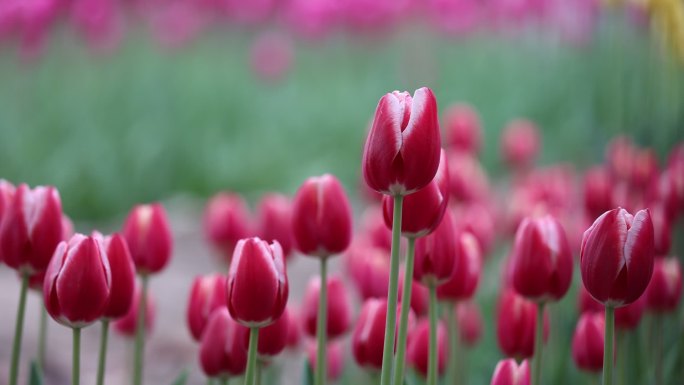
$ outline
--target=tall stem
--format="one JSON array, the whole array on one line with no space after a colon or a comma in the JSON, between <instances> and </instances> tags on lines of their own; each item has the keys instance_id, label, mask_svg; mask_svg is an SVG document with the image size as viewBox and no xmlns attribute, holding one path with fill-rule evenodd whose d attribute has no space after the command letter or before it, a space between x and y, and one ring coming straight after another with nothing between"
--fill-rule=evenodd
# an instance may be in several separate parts
<instances>
[{"instance_id":1,"label":"tall stem","mask_svg":"<svg viewBox=\"0 0 684 385\"><path fill-rule=\"evenodd\" d=\"M245 378L245 385L255 385L256 371L256 367L259 327L252 327L250 330L248 350L247 364Z\"/></svg>"},{"instance_id":2,"label":"tall stem","mask_svg":"<svg viewBox=\"0 0 684 385\"><path fill-rule=\"evenodd\" d=\"M533 375L531 385L541 385L542 359L543 353L542 355L543 343L544 309L545 303L540 301L537 305L537 309L535 339L535 348L533 358Z\"/></svg>"},{"instance_id":3,"label":"tall stem","mask_svg":"<svg viewBox=\"0 0 684 385\"><path fill-rule=\"evenodd\" d=\"M627 348L627 340L628 334L624 331L617 330L616 335L616 344L617 356L619 359L616 364L614 370L616 377L618 385L624 385L625 379L625 373L627 366L626 362L628 357L627 356L628 349Z\"/></svg>"},{"instance_id":4,"label":"tall stem","mask_svg":"<svg viewBox=\"0 0 684 385\"><path fill-rule=\"evenodd\" d=\"M46 344L47 332L47 311L44 304L44 302L41 298L40 305L40 309L41 317L40 315L39 336L38 355L37 359L38 367L42 370L44 369L45 355Z\"/></svg>"},{"instance_id":5,"label":"tall stem","mask_svg":"<svg viewBox=\"0 0 684 385\"><path fill-rule=\"evenodd\" d=\"M436 292L436 285L432 284L429 288L429 345L428 368L428 374L427 385L437 385L438 375L438 349L437 338L438 316L438 306Z\"/></svg>"},{"instance_id":6,"label":"tall stem","mask_svg":"<svg viewBox=\"0 0 684 385\"><path fill-rule=\"evenodd\" d=\"M15 333L13 342L12 355L9 378L9 385L16 385L18 377L18 370L22 336L25 310L26 297L28 286L28 281L29 277L27 273L23 273L21 279L21 285L18 309L16 317L15 328Z\"/></svg>"},{"instance_id":7,"label":"tall stem","mask_svg":"<svg viewBox=\"0 0 684 385\"><path fill-rule=\"evenodd\" d=\"M396 329L396 315L398 284L399 266L399 253L401 229L403 196L397 195L394 199L392 230L392 238L390 268L390 276L388 292L386 319L383 352L381 376L381 385L390 385L392 381L392 358L394 349L394 341ZM405 283L410 285L410 282Z\"/></svg>"},{"instance_id":8,"label":"tall stem","mask_svg":"<svg viewBox=\"0 0 684 385\"><path fill-rule=\"evenodd\" d=\"M145 330L146 303L148 287L148 280L149 276L146 274L141 275L142 287L141 295L139 303L137 323L135 343L134 362L134 372L133 385L142 385L144 352Z\"/></svg>"},{"instance_id":9,"label":"tall stem","mask_svg":"<svg viewBox=\"0 0 684 385\"><path fill-rule=\"evenodd\" d=\"M317 338L317 357L315 377L315 385L325 385L326 379L326 347L327 325L327 258L322 258L320 265L320 286L316 334Z\"/></svg>"},{"instance_id":10,"label":"tall stem","mask_svg":"<svg viewBox=\"0 0 684 385\"><path fill-rule=\"evenodd\" d=\"M99 355L99 360L97 374L97 385L104 385L104 376L106 363L107 345L108 341L109 321L107 318L104 318L101 323L101 335Z\"/></svg>"},{"instance_id":11,"label":"tall stem","mask_svg":"<svg viewBox=\"0 0 684 385\"><path fill-rule=\"evenodd\" d=\"M658 314L653 314L653 322L655 325L655 329L656 333L655 338L655 348L654 352L655 368L655 385L664 385L663 370L663 327L662 316Z\"/></svg>"},{"instance_id":12,"label":"tall stem","mask_svg":"<svg viewBox=\"0 0 684 385\"><path fill-rule=\"evenodd\" d=\"M614 321L615 309L610 306L605 306L605 325L603 371L603 385L613 385L614 345Z\"/></svg>"},{"instance_id":13,"label":"tall stem","mask_svg":"<svg viewBox=\"0 0 684 385\"><path fill-rule=\"evenodd\" d=\"M463 358L460 353L459 329L456 314L457 302L448 302L446 305L449 339L450 355L450 363L447 369L447 384L454 385L459 385L464 374L463 371L459 370L461 366L461 362Z\"/></svg>"},{"instance_id":14,"label":"tall stem","mask_svg":"<svg viewBox=\"0 0 684 385\"><path fill-rule=\"evenodd\" d=\"M261 362L257 359L256 369L255 378L255 385L261 385L261 381L262 373L263 366Z\"/></svg>"},{"instance_id":15,"label":"tall stem","mask_svg":"<svg viewBox=\"0 0 684 385\"><path fill-rule=\"evenodd\" d=\"M395 385L402 385L403 383L408 327L408 321L410 310L411 292L414 266L415 242L415 238L409 236L408 241L408 247L405 264L404 277L404 283L402 292L401 311L399 323L398 322L399 329L397 342L396 355L394 363L394 374L393 376Z\"/></svg>"},{"instance_id":16,"label":"tall stem","mask_svg":"<svg viewBox=\"0 0 684 385\"><path fill-rule=\"evenodd\" d=\"M81 328L73 328L73 346L72 369L72 385L79 385L80 381L80 350Z\"/></svg>"}]
</instances>

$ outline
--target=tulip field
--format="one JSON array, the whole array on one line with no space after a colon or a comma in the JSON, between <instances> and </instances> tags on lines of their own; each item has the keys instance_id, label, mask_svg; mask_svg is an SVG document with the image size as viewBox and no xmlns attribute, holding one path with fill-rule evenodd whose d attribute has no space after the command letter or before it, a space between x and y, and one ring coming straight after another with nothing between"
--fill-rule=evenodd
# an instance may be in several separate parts
<instances>
[{"instance_id":1,"label":"tulip field","mask_svg":"<svg viewBox=\"0 0 684 385\"><path fill-rule=\"evenodd\" d=\"M0 384L291 385L678 385L684 383L684 313L682 309L684 232L684 4L681 0L256 0L245 2L233 0L0 0L0 308Z\"/></svg>"}]
</instances>

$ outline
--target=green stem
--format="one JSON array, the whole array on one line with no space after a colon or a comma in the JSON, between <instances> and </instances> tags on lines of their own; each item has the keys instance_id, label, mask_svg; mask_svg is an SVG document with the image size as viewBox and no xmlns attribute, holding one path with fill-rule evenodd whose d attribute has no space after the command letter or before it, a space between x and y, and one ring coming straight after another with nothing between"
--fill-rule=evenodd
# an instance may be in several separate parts
<instances>
[{"instance_id":1,"label":"green stem","mask_svg":"<svg viewBox=\"0 0 684 385\"><path fill-rule=\"evenodd\" d=\"M456 315L457 302L448 302L446 305L449 339L450 355L450 363L447 369L447 384L456 385L460 384L461 377L464 377L464 373L460 368L461 361L463 358L460 352L459 330Z\"/></svg>"},{"instance_id":2,"label":"green stem","mask_svg":"<svg viewBox=\"0 0 684 385\"><path fill-rule=\"evenodd\" d=\"M617 383L620 385L624 385L627 358L627 354L628 350L626 345L628 341L627 340L628 335L627 332L618 330L616 333L616 345L618 360L616 363L614 370L617 378Z\"/></svg>"},{"instance_id":3,"label":"green stem","mask_svg":"<svg viewBox=\"0 0 684 385\"><path fill-rule=\"evenodd\" d=\"M394 341L396 329L396 314L398 287L399 263L399 253L401 230L403 196L398 195L394 197L394 206L392 228L392 238L390 268L390 277L388 290L386 320L380 385L390 385L392 381L392 366L394 346ZM404 284L410 286L410 281Z\"/></svg>"},{"instance_id":4,"label":"green stem","mask_svg":"<svg viewBox=\"0 0 684 385\"><path fill-rule=\"evenodd\" d=\"M80 351L81 329L79 328L73 328L73 346L72 369L72 385L79 385L80 381Z\"/></svg>"},{"instance_id":5,"label":"green stem","mask_svg":"<svg viewBox=\"0 0 684 385\"><path fill-rule=\"evenodd\" d=\"M21 285L18 309L16 317L15 328L15 333L13 342L12 355L9 378L9 385L16 385L18 378L18 370L24 321L26 298L29 277L27 273L23 273L21 279Z\"/></svg>"},{"instance_id":6,"label":"green stem","mask_svg":"<svg viewBox=\"0 0 684 385\"><path fill-rule=\"evenodd\" d=\"M410 310L411 292L413 276L415 248L415 238L409 236L408 241L408 247L405 264L404 277L404 284L402 292L401 310L400 319L398 324L399 328L396 351L396 355L394 363L394 384L399 385L403 385L403 379L404 371L408 329L408 321Z\"/></svg>"},{"instance_id":7,"label":"green stem","mask_svg":"<svg viewBox=\"0 0 684 385\"><path fill-rule=\"evenodd\" d=\"M37 359L38 367L43 371L45 359L46 342L47 334L47 311L43 301L41 298L40 305L40 309L41 317L40 315L39 334L38 356Z\"/></svg>"},{"instance_id":8,"label":"green stem","mask_svg":"<svg viewBox=\"0 0 684 385\"><path fill-rule=\"evenodd\" d=\"M327 325L327 258L322 258L320 265L320 285L318 311L317 327L316 331L317 343L317 358L315 376L315 385L325 385L326 379L326 347Z\"/></svg>"},{"instance_id":9,"label":"green stem","mask_svg":"<svg viewBox=\"0 0 684 385\"><path fill-rule=\"evenodd\" d=\"M97 373L97 385L104 385L104 377L106 361L107 347L108 339L109 323L109 319L104 318L101 323L102 324L100 345L99 358L98 368Z\"/></svg>"},{"instance_id":10,"label":"green stem","mask_svg":"<svg viewBox=\"0 0 684 385\"><path fill-rule=\"evenodd\" d=\"M653 322L655 325L655 329L656 333L655 338L655 345L654 356L655 364L654 368L655 372L655 385L664 385L663 368L663 327L662 316L658 314L653 314Z\"/></svg>"},{"instance_id":11,"label":"green stem","mask_svg":"<svg viewBox=\"0 0 684 385\"><path fill-rule=\"evenodd\" d=\"M532 385L541 385L542 359L543 353L542 355L543 343L544 309L545 303L540 301L537 305L537 309L535 339L535 348L533 358L532 371L533 369Z\"/></svg>"},{"instance_id":12,"label":"green stem","mask_svg":"<svg viewBox=\"0 0 684 385\"><path fill-rule=\"evenodd\" d=\"M436 285L431 284L429 288L429 345L428 368L428 372L427 385L437 385L438 375L438 348L437 339L438 317L438 306L436 292Z\"/></svg>"},{"instance_id":13,"label":"green stem","mask_svg":"<svg viewBox=\"0 0 684 385\"><path fill-rule=\"evenodd\" d=\"M137 323L135 342L134 363L134 372L133 385L142 385L144 352L145 330L146 305L148 286L148 275L144 273L141 277L142 285L141 297L139 303Z\"/></svg>"},{"instance_id":14,"label":"green stem","mask_svg":"<svg viewBox=\"0 0 684 385\"><path fill-rule=\"evenodd\" d=\"M255 378L255 385L261 385L262 370L263 366L259 359L258 361L257 359Z\"/></svg>"},{"instance_id":15,"label":"green stem","mask_svg":"<svg viewBox=\"0 0 684 385\"><path fill-rule=\"evenodd\" d=\"M259 327L251 327L250 332L248 350L247 364L244 385L255 385L256 369L257 353L258 341Z\"/></svg>"},{"instance_id":16,"label":"green stem","mask_svg":"<svg viewBox=\"0 0 684 385\"><path fill-rule=\"evenodd\" d=\"M615 309L610 306L605 306L605 325L604 348L603 371L603 385L612 385L613 383L614 347L614 323Z\"/></svg>"},{"instance_id":17,"label":"green stem","mask_svg":"<svg viewBox=\"0 0 684 385\"><path fill-rule=\"evenodd\" d=\"M224 376L220 378L219 381L221 385L228 385L229 383L229 378L228 376Z\"/></svg>"}]
</instances>

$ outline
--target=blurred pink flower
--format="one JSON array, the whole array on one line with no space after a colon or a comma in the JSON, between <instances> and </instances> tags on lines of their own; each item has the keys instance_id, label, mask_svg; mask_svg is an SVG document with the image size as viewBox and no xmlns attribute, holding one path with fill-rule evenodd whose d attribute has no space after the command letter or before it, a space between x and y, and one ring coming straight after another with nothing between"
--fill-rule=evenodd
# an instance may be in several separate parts
<instances>
[{"instance_id":1,"label":"blurred pink flower","mask_svg":"<svg viewBox=\"0 0 684 385\"><path fill-rule=\"evenodd\" d=\"M250 63L252 71L260 80L275 82L283 79L291 67L293 59L293 50L291 41L282 34L273 32L268 32L259 36L252 44L250 51Z\"/></svg>"},{"instance_id":2,"label":"blurred pink flower","mask_svg":"<svg viewBox=\"0 0 684 385\"><path fill-rule=\"evenodd\" d=\"M116 0L74 0L71 7L71 18L77 29L89 45L91 49L98 53L108 53L116 49L121 40L123 29L123 24Z\"/></svg>"}]
</instances>

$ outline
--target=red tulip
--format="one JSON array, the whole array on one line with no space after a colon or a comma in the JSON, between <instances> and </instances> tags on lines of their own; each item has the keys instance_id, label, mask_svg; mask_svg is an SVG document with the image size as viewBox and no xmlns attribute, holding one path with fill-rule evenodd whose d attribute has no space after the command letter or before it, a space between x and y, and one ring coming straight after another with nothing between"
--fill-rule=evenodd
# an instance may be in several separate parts
<instances>
[{"instance_id":1,"label":"red tulip","mask_svg":"<svg viewBox=\"0 0 684 385\"><path fill-rule=\"evenodd\" d=\"M5 212L8 210L14 196L16 189L14 185L3 179L0 179L0 225L2 224L2 220Z\"/></svg>"},{"instance_id":2,"label":"red tulip","mask_svg":"<svg viewBox=\"0 0 684 385\"><path fill-rule=\"evenodd\" d=\"M333 339L342 335L349 329L351 321L351 304L348 297L345 285L340 277L334 275L327 278L327 327L326 334L329 339ZM317 336L317 329L318 309L320 289L321 282L319 277L314 277L309 282L304 298L302 306L302 319L306 333L313 337Z\"/></svg>"},{"instance_id":3,"label":"red tulip","mask_svg":"<svg viewBox=\"0 0 684 385\"><path fill-rule=\"evenodd\" d=\"M249 220L249 215L246 203L240 195L226 192L220 192L213 196L207 203L204 213L204 230L207 238L210 242L221 254L227 262L229 262L238 241L251 235Z\"/></svg>"},{"instance_id":4,"label":"red tulip","mask_svg":"<svg viewBox=\"0 0 684 385\"><path fill-rule=\"evenodd\" d=\"M407 351L407 360L411 366L423 377L427 377L428 367L429 345L429 320L425 319L419 321L415 328L411 329L409 333ZM443 374L445 370L449 352L448 349L448 341L446 327L440 320L437 326L437 341L438 371L439 375Z\"/></svg>"},{"instance_id":5,"label":"red tulip","mask_svg":"<svg viewBox=\"0 0 684 385\"><path fill-rule=\"evenodd\" d=\"M609 306L617 307L626 305L634 301L641 296L650 281L653 269L653 224L648 210L638 211L634 217L623 209L619 208L607 212L600 216L584 234L581 250L581 267L582 279L586 288L595 299Z\"/></svg>"},{"instance_id":6,"label":"red tulip","mask_svg":"<svg viewBox=\"0 0 684 385\"><path fill-rule=\"evenodd\" d=\"M16 190L9 204L5 207L0 230L0 254L7 265L23 274L30 274L45 271L53 255L58 244L63 238L61 201L57 190L53 187L47 187L39 186L32 190L26 185L22 183ZM5 199L9 194L5 192Z\"/></svg>"},{"instance_id":7,"label":"red tulip","mask_svg":"<svg viewBox=\"0 0 684 385\"><path fill-rule=\"evenodd\" d=\"M231 317L226 307L218 308L212 312L207 324L206 329L201 338L199 356L200 364L203 371L208 377L237 376L241 375L246 371L247 357L247 352L244 346L244 339L249 335L249 329L237 323Z\"/></svg>"},{"instance_id":8,"label":"red tulip","mask_svg":"<svg viewBox=\"0 0 684 385\"><path fill-rule=\"evenodd\" d=\"M654 235L654 256L664 256L669 253L672 241L672 230L670 221L665 206L661 203L656 203L651 205L649 209L653 225Z\"/></svg>"},{"instance_id":9,"label":"red tulip","mask_svg":"<svg viewBox=\"0 0 684 385\"><path fill-rule=\"evenodd\" d=\"M501 147L502 157L509 166L514 169L525 169L530 167L534 162L539 150L540 142L538 130L535 124L527 120L519 119L511 122L504 128L501 140Z\"/></svg>"},{"instance_id":10,"label":"red tulip","mask_svg":"<svg viewBox=\"0 0 684 385\"><path fill-rule=\"evenodd\" d=\"M634 330L639 325L646 307L646 296L642 295L640 298L628 305L615 309L615 326L617 330Z\"/></svg>"},{"instance_id":11,"label":"red tulip","mask_svg":"<svg viewBox=\"0 0 684 385\"><path fill-rule=\"evenodd\" d=\"M477 288L480 279L482 267L482 259L480 247L475 237L470 232L461 232L456 234L456 254L455 266L449 279L444 283L437 287L437 296L439 300L456 301L467 300L473 296Z\"/></svg>"},{"instance_id":12,"label":"red tulip","mask_svg":"<svg viewBox=\"0 0 684 385\"><path fill-rule=\"evenodd\" d=\"M572 356L576 365L581 369L592 372L599 372L603 369L604 341L604 333L605 321L603 313L586 313L582 314L577 324L572 341Z\"/></svg>"},{"instance_id":13,"label":"red tulip","mask_svg":"<svg viewBox=\"0 0 684 385\"><path fill-rule=\"evenodd\" d=\"M172 237L165 211L161 204L157 203L149 205L137 205L131 211L126 221L122 232L126 240L138 274L144 275L156 273L160 271L166 266L170 259L172 248Z\"/></svg>"},{"instance_id":14,"label":"red tulip","mask_svg":"<svg viewBox=\"0 0 684 385\"><path fill-rule=\"evenodd\" d=\"M499 299L497 307L497 335L499 346L504 354L508 356L529 358L534 354L534 344L536 325L536 320L538 308L536 303L528 300L510 289L505 289ZM549 331L548 314L544 313L543 340L547 341Z\"/></svg>"},{"instance_id":15,"label":"red tulip","mask_svg":"<svg viewBox=\"0 0 684 385\"><path fill-rule=\"evenodd\" d=\"M136 285L132 303L126 315L116 320L113 325L115 330L120 334L127 337L135 337L137 329L140 303L142 292L140 285ZM156 303L150 292L148 290L145 302L145 338L150 335L155 323L156 315Z\"/></svg>"},{"instance_id":16,"label":"red tulip","mask_svg":"<svg viewBox=\"0 0 684 385\"><path fill-rule=\"evenodd\" d=\"M677 257L671 257L669 258L657 258L655 261L653 275L645 294L648 308L654 312L663 313L673 312L677 307L680 301L682 293L682 271L680 263Z\"/></svg>"},{"instance_id":17,"label":"red tulip","mask_svg":"<svg viewBox=\"0 0 684 385\"><path fill-rule=\"evenodd\" d=\"M413 97L407 92L396 91L387 94L381 98L377 107L374 120L365 145L362 164L364 177L368 185L373 189L388 195L408 195L426 186L436 174L440 161L440 150L441 144L435 97L429 87L416 90Z\"/></svg>"},{"instance_id":18,"label":"red tulip","mask_svg":"<svg viewBox=\"0 0 684 385\"><path fill-rule=\"evenodd\" d=\"M470 154L458 152L451 152L448 154L449 184L449 190L450 194L456 201L464 203L481 201L487 198L489 194L489 183L487 175L477 158Z\"/></svg>"},{"instance_id":19,"label":"red tulip","mask_svg":"<svg viewBox=\"0 0 684 385\"><path fill-rule=\"evenodd\" d=\"M325 258L331 255L343 252L350 245L352 228L350 204L341 184L334 175L326 174L319 177L308 178L299 189L294 199L293 208L293 219L292 224L296 246L303 254Z\"/></svg>"},{"instance_id":20,"label":"red tulip","mask_svg":"<svg viewBox=\"0 0 684 385\"><path fill-rule=\"evenodd\" d=\"M483 321L479 306L475 301L467 301L465 302L459 302L456 307L456 316L459 332L459 338L461 343L468 347L472 347L475 346L482 336L483 328Z\"/></svg>"},{"instance_id":21,"label":"red tulip","mask_svg":"<svg viewBox=\"0 0 684 385\"><path fill-rule=\"evenodd\" d=\"M289 288L282 250L277 241L270 244L256 237L240 240L237 245L231 263L227 280L227 296L228 308L232 317L239 323L248 327L264 327L274 322L283 314L288 298Z\"/></svg>"},{"instance_id":22,"label":"red tulip","mask_svg":"<svg viewBox=\"0 0 684 385\"><path fill-rule=\"evenodd\" d=\"M92 49L99 53L108 53L114 50L118 45L122 36L122 20L118 9L119 3L111 0L77 0L72 3L71 14L74 23L83 37Z\"/></svg>"},{"instance_id":23,"label":"red tulip","mask_svg":"<svg viewBox=\"0 0 684 385\"><path fill-rule=\"evenodd\" d=\"M441 222L447 207L449 195L448 190L449 176L446 155L442 149L441 153L439 167L432 181L426 186L414 193L404 198L402 205L402 225L401 230L403 236L416 238L424 236L434 231ZM393 216L394 198L390 196L383 197L383 212L386 226L392 229Z\"/></svg>"},{"instance_id":24,"label":"red tulip","mask_svg":"<svg viewBox=\"0 0 684 385\"><path fill-rule=\"evenodd\" d=\"M452 212L456 221L456 225L460 232L466 231L472 233L478 241L484 259L493 246L495 240L496 228L496 214L492 208L482 203L469 203L469 204L457 206Z\"/></svg>"},{"instance_id":25,"label":"red tulip","mask_svg":"<svg viewBox=\"0 0 684 385\"><path fill-rule=\"evenodd\" d=\"M637 150L634 155L630 178L631 185L641 190L657 177L659 171L658 168L658 161L653 149Z\"/></svg>"},{"instance_id":26,"label":"red tulip","mask_svg":"<svg viewBox=\"0 0 684 385\"><path fill-rule=\"evenodd\" d=\"M456 150L475 155L479 152L481 145L481 123L478 114L472 106L465 104L457 104L448 108L444 114L444 126L449 147Z\"/></svg>"},{"instance_id":27,"label":"red tulip","mask_svg":"<svg viewBox=\"0 0 684 385\"><path fill-rule=\"evenodd\" d=\"M268 242L277 241L281 245L286 260L291 254L293 241L292 224L292 206L289 198L281 194L274 193L265 195L262 199L258 207L258 228L257 232L259 237Z\"/></svg>"},{"instance_id":28,"label":"red tulip","mask_svg":"<svg viewBox=\"0 0 684 385\"><path fill-rule=\"evenodd\" d=\"M625 136L617 136L611 140L609 144L606 147L606 162L608 165L612 175L619 180L623 181L628 179L632 173L633 163L636 156L636 150L630 138Z\"/></svg>"},{"instance_id":29,"label":"red tulip","mask_svg":"<svg viewBox=\"0 0 684 385\"><path fill-rule=\"evenodd\" d=\"M260 329L258 343L257 351L260 357L264 361L268 361L273 357L277 355L284 350L287 344L288 334L290 328L289 323L291 322L287 307L286 308L281 316L271 324ZM249 336L247 332L244 337L244 346L247 350L249 343Z\"/></svg>"},{"instance_id":30,"label":"red tulip","mask_svg":"<svg viewBox=\"0 0 684 385\"><path fill-rule=\"evenodd\" d=\"M43 291L44 300L47 311L57 322L72 328L80 328L86 326L102 317L106 308L110 294L111 280L111 271L101 239L77 234L67 242L61 242L56 249L45 276Z\"/></svg>"},{"instance_id":31,"label":"red tulip","mask_svg":"<svg viewBox=\"0 0 684 385\"><path fill-rule=\"evenodd\" d=\"M449 280L454 270L457 250L455 241L456 235L452 216L450 212L446 212L435 232L429 235L418 239L415 246L414 279L421 282L427 286L437 286Z\"/></svg>"},{"instance_id":32,"label":"red tulip","mask_svg":"<svg viewBox=\"0 0 684 385\"><path fill-rule=\"evenodd\" d=\"M587 213L591 220L598 218L603 213L615 207L616 206L613 182L609 173L603 166L596 166L587 171L584 178L584 206Z\"/></svg>"},{"instance_id":33,"label":"red tulip","mask_svg":"<svg viewBox=\"0 0 684 385\"><path fill-rule=\"evenodd\" d=\"M523 360L519 366L514 359L510 358L499 361L492 376L491 385L529 385L531 380L529 364L527 360Z\"/></svg>"},{"instance_id":34,"label":"red tulip","mask_svg":"<svg viewBox=\"0 0 684 385\"><path fill-rule=\"evenodd\" d=\"M299 315L298 310L293 306L288 306L286 309L285 314L287 314L289 320L288 323L288 328L286 342L286 347L288 348L295 349L299 346L301 338L301 333Z\"/></svg>"},{"instance_id":35,"label":"red tulip","mask_svg":"<svg viewBox=\"0 0 684 385\"><path fill-rule=\"evenodd\" d=\"M587 312L604 312L604 306L593 298L582 284L578 291L578 306L580 314Z\"/></svg>"},{"instance_id":36,"label":"red tulip","mask_svg":"<svg viewBox=\"0 0 684 385\"><path fill-rule=\"evenodd\" d=\"M198 276L194 279L190 294L188 301L187 314L187 319L188 327L192 336L196 341L200 341L202 335L211 315L216 309L226 307L226 286L227 282L225 276L218 274L209 274L211 275Z\"/></svg>"},{"instance_id":37,"label":"red tulip","mask_svg":"<svg viewBox=\"0 0 684 385\"><path fill-rule=\"evenodd\" d=\"M110 268L111 274L111 288L107 306L106 307L103 316L109 318L114 319L122 317L127 313L132 303L135 285L135 268L126 242L120 234L116 233L103 239L103 243Z\"/></svg>"},{"instance_id":38,"label":"red tulip","mask_svg":"<svg viewBox=\"0 0 684 385\"><path fill-rule=\"evenodd\" d=\"M362 218L362 222L360 235L364 237L372 246L384 249L389 253L391 250L391 230L387 228L384 219L384 214L381 207L371 206L364 211Z\"/></svg>"},{"instance_id":39,"label":"red tulip","mask_svg":"<svg viewBox=\"0 0 684 385\"><path fill-rule=\"evenodd\" d=\"M344 353L341 341L332 341L326 345L326 370L327 368L326 378L332 382L336 382L341 376L343 372L344 360ZM317 368L317 344L311 341L308 345L307 353L308 352L307 358L311 368Z\"/></svg>"},{"instance_id":40,"label":"red tulip","mask_svg":"<svg viewBox=\"0 0 684 385\"><path fill-rule=\"evenodd\" d=\"M410 306L417 316L424 316L428 314L429 306L429 292L428 288L417 281L411 279L411 291ZM398 284L398 300L400 304L402 301L404 278L403 266L400 273Z\"/></svg>"},{"instance_id":41,"label":"red tulip","mask_svg":"<svg viewBox=\"0 0 684 385\"><path fill-rule=\"evenodd\" d=\"M351 248L345 255L347 262L351 278L363 300L370 298L387 298L390 269L389 251L381 249L359 245Z\"/></svg>"},{"instance_id":42,"label":"red tulip","mask_svg":"<svg viewBox=\"0 0 684 385\"><path fill-rule=\"evenodd\" d=\"M512 257L513 285L518 293L533 300L545 301L550 300L557 301L566 294L572 281L573 259L569 244L561 224L553 217L548 215L535 218L526 217L520 224L515 238Z\"/></svg>"}]
</instances>

